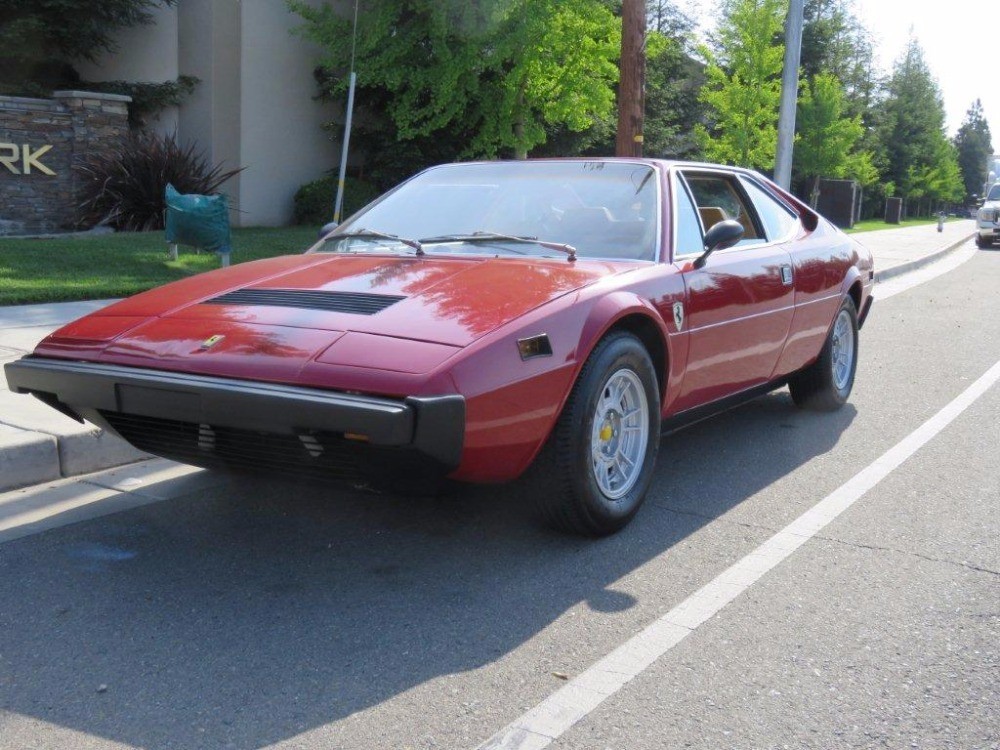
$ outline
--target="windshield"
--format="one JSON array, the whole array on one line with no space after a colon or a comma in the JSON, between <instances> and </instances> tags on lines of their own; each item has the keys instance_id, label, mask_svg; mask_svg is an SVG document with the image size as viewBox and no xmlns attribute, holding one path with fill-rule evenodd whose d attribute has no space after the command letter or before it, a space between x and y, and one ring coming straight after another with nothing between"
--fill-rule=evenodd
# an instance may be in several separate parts
<instances>
[{"instance_id":1,"label":"windshield","mask_svg":"<svg viewBox=\"0 0 1000 750\"><path fill-rule=\"evenodd\" d=\"M634 163L592 160L534 161L455 164L430 169L409 180L376 204L351 217L318 250L328 252L385 249L392 241L364 234L377 233L420 241L424 253L530 254L563 257L563 253L550 245L569 245L581 257L653 260L658 221L657 181L651 166ZM541 240L551 246L519 240Z\"/></svg>"},{"instance_id":2,"label":"windshield","mask_svg":"<svg viewBox=\"0 0 1000 750\"><path fill-rule=\"evenodd\" d=\"M1000 182L992 186L989 191L987 197L987 201L1000 201Z\"/></svg>"}]
</instances>

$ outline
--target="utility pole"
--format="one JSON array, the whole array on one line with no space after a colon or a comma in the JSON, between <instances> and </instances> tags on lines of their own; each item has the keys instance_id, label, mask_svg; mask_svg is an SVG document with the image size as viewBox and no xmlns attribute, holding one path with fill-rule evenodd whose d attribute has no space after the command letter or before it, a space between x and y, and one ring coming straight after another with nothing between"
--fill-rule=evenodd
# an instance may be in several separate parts
<instances>
[{"instance_id":1,"label":"utility pole","mask_svg":"<svg viewBox=\"0 0 1000 750\"><path fill-rule=\"evenodd\" d=\"M788 191L790 187L798 88L798 73L800 58L803 23L803 0L790 0L790 7L786 17L785 36L785 50L782 83L782 95L779 113L778 136L775 170L775 182Z\"/></svg>"},{"instance_id":2,"label":"utility pole","mask_svg":"<svg viewBox=\"0 0 1000 750\"><path fill-rule=\"evenodd\" d=\"M622 36L620 62L620 75L618 95L618 125L616 143L616 156L641 157L643 141L645 54L646 0L622 0Z\"/></svg>"}]
</instances>

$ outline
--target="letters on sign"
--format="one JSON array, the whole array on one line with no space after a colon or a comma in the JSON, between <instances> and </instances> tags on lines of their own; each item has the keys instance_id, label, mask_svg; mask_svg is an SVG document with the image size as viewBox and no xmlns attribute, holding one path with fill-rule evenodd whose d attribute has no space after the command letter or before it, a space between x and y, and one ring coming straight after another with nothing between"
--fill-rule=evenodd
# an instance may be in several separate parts
<instances>
[{"instance_id":1,"label":"letters on sign","mask_svg":"<svg viewBox=\"0 0 1000 750\"><path fill-rule=\"evenodd\" d=\"M15 175L31 174L33 170L53 177L56 173L40 161L40 157L51 149L52 145L45 145L33 150L29 144L0 143L0 163Z\"/></svg>"}]
</instances>

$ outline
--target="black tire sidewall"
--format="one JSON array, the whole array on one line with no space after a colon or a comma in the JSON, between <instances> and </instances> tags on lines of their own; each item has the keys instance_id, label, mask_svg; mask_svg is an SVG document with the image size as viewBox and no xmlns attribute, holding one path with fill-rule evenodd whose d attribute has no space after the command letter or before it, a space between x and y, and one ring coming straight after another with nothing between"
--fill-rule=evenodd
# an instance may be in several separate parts
<instances>
[{"instance_id":1,"label":"black tire sidewall","mask_svg":"<svg viewBox=\"0 0 1000 750\"><path fill-rule=\"evenodd\" d=\"M859 356L859 332L856 307L851 297L847 297L839 308L832 327L829 334L825 349L827 370L827 376L829 380L829 390L832 396L841 404L845 405L853 389ZM837 387L834 379L833 368L833 358L832 354L834 330L841 313L846 310L848 312L851 325L851 334L853 338L853 350L850 376L843 390Z\"/></svg>"},{"instance_id":2,"label":"black tire sidewall","mask_svg":"<svg viewBox=\"0 0 1000 750\"><path fill-rule=\"evenodd\" d=\"M638 510L651 482L659 445L660 403L657 380L650 358L639 340L629 334L620 334L604 342L600 350L591 355L596 358L582 377L578 399L574 409L573 480L573 493L594 525L610 533L625 525ZM591 438L596 408L605 384L611 375L621 369L629 369L637 375L643 386L647 402L649 432L640 475L631 489L622 497L615 499L606 497L598 485L592 469Z\"/></svg>"}]
</instances>

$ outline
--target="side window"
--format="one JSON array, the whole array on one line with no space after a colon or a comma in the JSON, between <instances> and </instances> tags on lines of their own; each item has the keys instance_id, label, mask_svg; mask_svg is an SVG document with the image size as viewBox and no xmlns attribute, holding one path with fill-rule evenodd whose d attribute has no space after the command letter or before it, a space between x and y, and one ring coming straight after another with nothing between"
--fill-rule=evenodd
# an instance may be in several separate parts
<instances>
[{"instance_id":1,"label":"side window","mask_svg":"<svg viewBox=\"0 0 1000 750\"><path fill-rule=\"evenodd\" d=\"M677 209L675 219L674 258L692 255L699 255L704 251L703 234L699 217L684 180L680 175L674 175L674 188Z\"/></svg>"},{"instance_id":2,"label":"side window","mask_svg":"<svg viewBox=\"0 0 1000 750\"><path fill-rule=\"evenodd\" d=\"M740 179L748 194L764 226L767 237L772 241L779 241L788 237L799 225L798 217L752 180Z\"/></svg>"},{"instance_id":3,"label":"side window","mask_svg":"<svg viewBox=\"0 0 1000 750\"><path fill-rule=\"evenodd\" d=\"M703 173L685 173L684 177L688 184L705 232L719 221L730 219L740 222L744 228L744 235L739 245L757 244L765 241L763 234L758 230L758 225L753 214L746 203L733 176Z\"/></svg>"}]
</instances>

